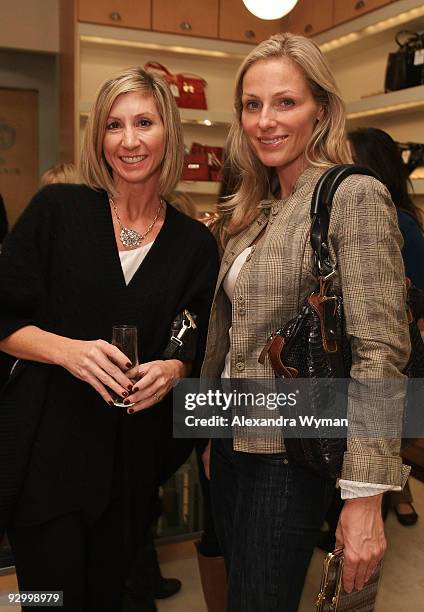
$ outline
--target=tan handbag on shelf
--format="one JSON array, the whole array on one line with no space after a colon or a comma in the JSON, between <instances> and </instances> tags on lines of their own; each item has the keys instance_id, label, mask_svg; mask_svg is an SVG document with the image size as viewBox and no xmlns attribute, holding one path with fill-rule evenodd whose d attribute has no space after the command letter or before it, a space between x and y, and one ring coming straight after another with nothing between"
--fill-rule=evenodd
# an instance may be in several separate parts
<instances>
[{"instance_id":1,"label":"tan handbag on shelf","mask_svg":"<svg viewBox=\"0 0 424 612\"><path fill-rule=\"evenodd\" d=\"M339 549L332 553L328 553L324 560L320 589L316 602L316 612L372 612L374 611L381 571L381 561L374 573L361 591L354 590L350 593L346 593L343 589L342 584L343 568L344 562L343 550Z\"/></svg>"},{"instance_id":2,"label":"tan handbag on shelf","mask_svg":"<svg viewBox=\"0 0 424 612\"><path fill-rule=\"evenodd\" d=\"M145 64L144 69L148 72L152 71L160 73L163 78L167 81L176 100L178 107L182 108L206 110L207 106L205 91L207 83L202 77L188 73L173 74L161 63L154 61L150 61Z\"/></svg>"}]
</instances>

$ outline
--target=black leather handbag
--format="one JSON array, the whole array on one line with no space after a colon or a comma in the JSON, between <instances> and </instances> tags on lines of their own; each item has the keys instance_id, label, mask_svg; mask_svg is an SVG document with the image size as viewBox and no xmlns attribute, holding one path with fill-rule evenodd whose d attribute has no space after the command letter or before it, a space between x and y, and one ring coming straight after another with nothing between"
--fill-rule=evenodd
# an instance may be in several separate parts
<instances>
[{"instance_id":1,"label":"black leather handbag","mask_svg":"<svg viewBox=\"0 0 424 612\"><path fill-rule=\"evenodd\" d=\"M411 142L401 143L398 142L397 144L401 152L402 158L406 166L409 176L417 167L424 167L424 143L415 143Z\"/></svg>"},{"instance_id":2,"label":"black leather handbag","mask_svg":"<svg viewBox=\"0 0 424 612\"><path fill-rule=\"evenodd\" d=\"M408 31L401 31L396 34L395 40L398 46L397 51L389 54L387 62L385 78L385 91L389 92L420 85L424 83L424 34ZM409 37L402 41L405 35Z\"/></svg>"},{"instance_id":3,"label":"black leather handbag","mask_svg":"<svg viewBox=\"0 0 424 612\"><path fill-rule=\"evenodd\" d=\"M340 393L331 385L322 385L322 379L349 378L352 360L350 345L346 332L343 305L343 297L332 289L331 280L335 273L336 265L331 261L328 246L328 231L332 199L340 183L348 176L354 174L376 176L371 170L355 165L342 165L333 167L323 174L316 186L312 197L310 242L315 256L317 275L317 288L303 303L298 315L271 335L259 358L262 364L267 354L277 378L307 378L310 382L309 406L311 414L333 413L340 412ZM347 438L328 438L308 437L300 438L286 437L284 441L289 460L309 468L327 478L335 479L340 475ZM410 332L412 348L411 357L405 372L410 377L424 377L424 344L410 309L407 304L409 312ZM410 287L408 291L408 299L417 304L416 290Z\"/></svg>"}]
</instances>

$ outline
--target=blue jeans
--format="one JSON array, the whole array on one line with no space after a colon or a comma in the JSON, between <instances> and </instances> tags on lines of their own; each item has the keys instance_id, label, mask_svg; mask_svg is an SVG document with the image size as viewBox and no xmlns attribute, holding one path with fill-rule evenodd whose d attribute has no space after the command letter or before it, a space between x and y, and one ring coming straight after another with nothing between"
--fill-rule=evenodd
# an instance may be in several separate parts
<instances>
[{"instance_id":1,"label":"blue jeans","mask_svg":"<svg viewBox=\"0 0 424 612\"><path fill-rule=\"evenodd\" d=\"M211 476L211 493L215 524L219 541L224 555L228 577L228 597L227 612L297 612L307 569L323 522L334 492L335 482L316 475L311 471L289 463L285 453L271 454L256 454L233 451L232 440L225 439L212 441Z\"/></svg>"}]
</instances>

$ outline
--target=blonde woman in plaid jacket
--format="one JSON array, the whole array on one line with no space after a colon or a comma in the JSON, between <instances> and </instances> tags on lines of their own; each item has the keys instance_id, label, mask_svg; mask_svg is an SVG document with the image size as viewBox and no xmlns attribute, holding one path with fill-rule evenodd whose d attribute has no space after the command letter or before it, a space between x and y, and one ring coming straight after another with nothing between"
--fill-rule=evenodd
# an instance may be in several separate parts
<instances>
[{"instance_id":1,"label":"blonde woman in plaid jacket","mask_svg":"<svg viewBox=\"0 0 424 612\"><path fill-rule=\"evenodd\" d=\"M309 240L311 196L321 174L331 165L351 162L344 135L345 110L333 77L319 48L311 40L290 34L278 34L260 44L245 58L236 80L235 115L229 138L229 159L241 178L237 192L224 205L224 214L215 228L224 251L211 314L206 355L202 372L203 377L274 378L270 363L261 364L257 360L269 334L296 315L302 302L315 288L314 263ZM228 612L294 612L298 606L307 567L336 482L289 463L280 431L262 440L244 428L233 432L233 440L213 440L211 455L211 482L214 517L228 572ZM329 230L330 255L337 264L337 285L343 292L347 330L353 354L352 379L401 379L411 351L404 303L405 297L401 242L395 208L385 187L374 178L354 175L344 181L334 197ZM350 429L339 485L345 502L337 530L337 545L345 548L344 590L362 589L385 552L386 543L381 515L382 491L401 489L409 472L399 457L399 439L361 438ZM390 405L377 397L370 401L370 420L376 424L398 419L401 401ZM270 201L269 193L278 183L278 195Z\"/></svg>"}]
</instances>

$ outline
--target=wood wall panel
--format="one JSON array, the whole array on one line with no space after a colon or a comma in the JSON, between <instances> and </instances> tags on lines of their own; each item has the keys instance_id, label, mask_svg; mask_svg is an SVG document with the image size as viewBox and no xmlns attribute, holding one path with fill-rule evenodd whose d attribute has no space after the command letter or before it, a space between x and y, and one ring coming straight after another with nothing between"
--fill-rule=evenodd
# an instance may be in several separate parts
<instances>
[{"instance_id":1,"label":"wood wall panel","mask_svg":"<svg viewBox=\"0 0 424 612\"><path fill-rule=\"evenodd\" d=\"M38 187L39 148L38 133L38 92L34 90L7 88L0 88L0 191L5 202L10 228L28 203Z\"/></svg>"}]
</instances>

